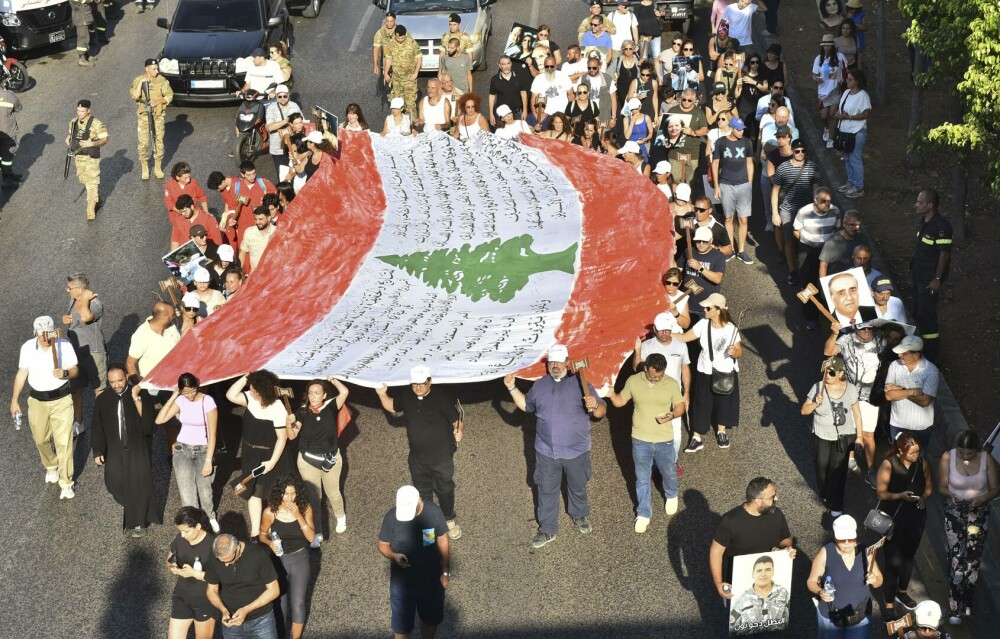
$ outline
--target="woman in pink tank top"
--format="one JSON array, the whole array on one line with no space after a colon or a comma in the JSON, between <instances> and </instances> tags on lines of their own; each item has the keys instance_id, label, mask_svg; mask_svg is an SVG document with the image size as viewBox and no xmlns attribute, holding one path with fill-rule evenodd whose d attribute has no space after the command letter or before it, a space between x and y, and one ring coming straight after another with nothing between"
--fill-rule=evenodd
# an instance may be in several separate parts
<instances>
[{"instance_id":1,"label":"woman in pink tank top","mask_svg":"<svg viewBox=\"0 0 1000 639\"><path fill-rule=\"evenodd\" d=\"M1000 474L996 461L982 449L981 441L974 431L968 430L959 434L953 449L943 454L939 467L939 492L946 498L945 525L948 547L950 577L950 624L957 624L971 614L971 607L986 539L990 510L990 502L1000 494Z\"/></svg>"}]
</instances>

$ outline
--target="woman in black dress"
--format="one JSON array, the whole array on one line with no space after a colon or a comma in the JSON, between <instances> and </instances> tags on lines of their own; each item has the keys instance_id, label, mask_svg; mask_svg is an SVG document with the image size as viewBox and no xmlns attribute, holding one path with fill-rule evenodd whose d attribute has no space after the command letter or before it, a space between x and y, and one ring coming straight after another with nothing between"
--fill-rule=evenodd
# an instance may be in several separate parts
<instances>
[{"instance_id":1,"label":"woman in black dress","mask_svg":"<svg viewBox=\"0 0 1000 639\"><path fill-rule=\"evenodd\" d=\"M231 403L246 407L242 421L243 434L241 456L241 472L244 477L249 476L254 469L263 464L263 474L251 480L241 496L247 500L252 539L259 535L263 501L269 495L277 477L295 472L292 463L283 455L287 439L287 413L278 395L279 378L268 370L260 370L241 377L227 390L226 397ZM243 391L248 384L249 390Z\"/></svg>"}]
</instances>

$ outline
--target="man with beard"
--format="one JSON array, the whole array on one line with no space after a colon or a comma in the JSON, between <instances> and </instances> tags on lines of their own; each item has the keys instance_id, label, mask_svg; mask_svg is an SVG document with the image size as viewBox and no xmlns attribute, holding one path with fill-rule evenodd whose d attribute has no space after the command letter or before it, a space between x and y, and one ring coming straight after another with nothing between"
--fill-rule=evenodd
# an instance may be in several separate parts
<instances>
[{"instance_id":1,"label":"man with beard","mask_svg":"<svg viewBox=\"0 0 1000 639\"><path fill-rule=\"evenodd\" d=\"M151 449L152 423L141 419L142 406L139 386L129 387L124 366L112 365L108 371L107 382L111 390L98 396L94 405L92 449L96 465L105 467L105 484L110 494L124 508L123 529L135 538L146 536L146 527L152 523L159 524L163 521L156 508L151 466Z\"/></svg>"},{"instance_id":2,"label":"man with beard","mask_svg":"<svg viewBox=\"0 0 1000 639\"><path fill-rule=\"evenodd\" d=\"M254 226L244 231L241 243L239 260L249 274L255 269L276 229L270 222L270 215L267 207L259 206L254 211Z\"/></svg>"},{"instance_id":3,"label":"man with beard","mask_svg":"<svg viewBox=\"0 0 1000 639\"><path fill-rule=\"evenodd\" d=\"M199 225L208 238L217 246L222 243L220 231L213 217L195 204L193 197L188 194L181 194L176 201L174 211L170 211L169 218L172 227L170 245L171 252L191 239L193 228Z\"/></svg>"},{"instance_id":4,"label":"man with beard","mask_svg":"<svg viewBox=\"0 0 1000 639\"><path fill-rule=\"evenodd\" d=\"M769 629L777 629L787 624L788 616L789 593L786 588L774 582L774 561L769 555L763 555L755 561L752 570L753 585L732 602L730 616L732 627L736 635L752 634Z\"/></svg>"},{"instance_id":5,"label":"man with beard","mask_svg":"<svg viewBox=\"0 0 1000 639\"><path fill-rule=\"evenodd\" d=\"M566 59L561 66L561 71L568 76L575 87L581 81L580 79L587 73L587 63L581 59L581 51L580 46L575 44L567 47Z\"/></svg>"},{"instance_id":6,"label":"man with beard","mask_svg":"<svg viewBox=\"0 0 1000 639\"><path fill-rule=\"evenodd\" d=\"M471 93L473 86L472 62L469 56L462 50L460 39L456 37L444 41L446 45L445 54L441 59L440 73L449 73L452 77L456 89L464 94Z\"/></svg>"},{"instance_id":7,"label":"man with beard","mask_svg":"<svg viewBox=\"0 0 1000 639\"><path fill-rule=\"evenodd\" d=\"M504 55L499 60L499 72L491 78L489 92L489 116L490 126L497 127L497 111L501 105L505 105L510 109L516 120L521 120L528 112L527 106L528 94L524 86L525 81L522 75L527 76L530 80L530 73L524 69L514 70L512 57Z\"/></svg>"},{"instance_id":8,"label":"man with beard","mask_svg":"<svg viewBox=\"0 0 1000 639\"><path fill-rule=\"evenodd\" d=\"M518 408L536 416L535 458L536 462L534 477L538 495L537 514L539 529L532 542L532 547L538 549L555 540L558 527L559 501L563 476L567 479L568 511L579 531L584 534L592 532L587 487L592 471L590 453L591 447L590 418L599 419L606 415L607 404L597 396L596 389L588 382L586 395L579 379L568 371L568 350L563 344L554 344L548 349L547 362L548 376L539 379L526 394L516 388L514 374L504 376L504 384Z\"/></svg>"},{"instance_id":9,"label":"man with beard","mask_svg":"<svg viewBox=\"0 0 1000 639\"><path fill-rule=\"evenodd\" d=\"M599 58L594 56L588 56L586 63L586 74L580 77L579 83L587 85L590 89L590 96L591 102L596 102L600 113L609 115L605 118L613 124L615 115L618 111L617 93L610 74L601 72L601 62Z\"/></svg>"},{"instance_id":10,"label":"man with beard","mask_svg":"<svg viewBox=\"0 0 1000 639\"><path fill-rule=\"evenodd\" d=\"M879 419L879 407L872 400L872 390L880 364L879 354L885 349L886 341L884 335L876 331L872 322L857 325L855 330L841 335L842 325L835 321L831 326L831 333L824 346L824 357L839 355L844 359L846 380L859 388L859 408L861 412L863 429L862 439L867 465L865 479L871 488L875 489L875 432Z\"/></svg>"},{"instance_id":11,"label":"man with beard","mask_svg":"<svg viewBox=\"0 0 1000 639\"><path fill-rule=\"evenodd\" d=\"M748 484L746 491L746 502L726 513L722 518L714 534L709 557L711 575L719 596L726 600L733 599L731 581L733 558L740 555L782 550L786 550L793 560L796 553L785 516L775 504L777 497L775 483L766 477L757 477Z\"/></svg>"},{"instance_id":12,"label":"man with beard","mask_svg":"<svg viewBox=\"0 0 1000 639\"><path fill-rule=\"evenodd\" d=\"M533 81L531 87L531 97L534 104L539 97L546 97L546 106L545 111L549 115L559 112L565 112L569 102L575 99L573 86L568 77L563 72L556 69L556 59L552 56L547 56L544 61L544 70Z\"/></svg>"}]
</instances>

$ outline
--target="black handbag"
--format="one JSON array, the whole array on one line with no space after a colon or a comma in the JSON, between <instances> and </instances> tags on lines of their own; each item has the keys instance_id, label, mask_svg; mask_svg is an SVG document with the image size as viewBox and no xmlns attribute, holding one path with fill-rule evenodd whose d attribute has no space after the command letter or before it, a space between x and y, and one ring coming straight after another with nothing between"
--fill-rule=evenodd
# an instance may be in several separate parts
<instances>
[{"instance_id":1,"label":"black handbag","mask_svg":"<svg viewBox=\"0 0 1000 639\"><path fill-rule=\"evenodd\" d=\"M710 359L712 365L711 380L711 389L713 394L718 395L730 395L734 389L736 374L735 370L727 372L719 371L714 368L714 349L712 344L711 321L709 321L708 330L708 339L709 343L708 348ZM735 332L733 341L735 342Z\"/></svg>"},{"instance_id":2,"label":"black handbag","mask_svg":"<svg viewBox=\"0 0 1000 639\"><path fill-rule=\"evenodd\" d=\"M851 153L854 151L856 142L856 133L850 133L844 132L839 129L840 125L838 122L838 127L833 140L833 148L844 153ZM842 111L847 98L850 95L849 92L845 92L843 98L842 96L839 110Z\"/></svg>"},{"instance_id":3,"label":"black handbag","mask_svg":"<svg viewBox=\"0 0 1000 639\"><path fill-rule=\"evenodd\" d=\"M879 501L875 508L871 509L864 521L864 527L870 531L882 537L891 537L894 527L894 518L898 513L903 504L902 500L898 506L894 514L890 516L885 512L880 509L881 501ZM916 470L916 465L923 462L917 460L911 469L911 475L907 486L912 485L915 478Z\"/></svg>"},{"instance_id":4,"label":"black handbag","mask_svg":"<svg viewBox=\"0 0 1000 639\"><path fill-rule=\"evenodd\" d=\"M329 472L336 464L336 457L337 451L326 453L312 453L304 451L300 453L306 462L324 472Z\"/></svg>"}]
</instances>

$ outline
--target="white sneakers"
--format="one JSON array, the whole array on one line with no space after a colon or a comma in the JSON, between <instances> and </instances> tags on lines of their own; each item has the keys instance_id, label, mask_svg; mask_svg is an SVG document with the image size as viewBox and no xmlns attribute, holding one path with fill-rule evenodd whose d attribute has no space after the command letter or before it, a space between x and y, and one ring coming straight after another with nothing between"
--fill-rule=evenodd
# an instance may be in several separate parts
<instances>
[{"instance_id":1,"label":"white sneakers","mask_svg":"<svg viewBox=\"0 0 1000 639\"><path fill-rule=\"evenodd\" d=\"M341 517L336 517L336 524L335 531L337 534L341 534L345 532L347 528L347 523L346 516Z\"/></svg>"},{"instance_id":2,"label":"white sneakers","mask_svg":"<svg viewBox=\"0 0 1000 639\"><path fill-rule=\"evenodd\" d=\"M636 533L641 534L645 533L647 529L650 522L650 518L641 516L636 516L635 522L634 529Z\"/></svg>"},{"instance_id":3,"label":"white sneakers","mask_svg":"<svg viewBox=\"0 0 1000 639\"><path fill-rule=\"evenodd\" d=\"M673 497L671 498L667 498L665 502L665 513L668 515L672 515L678 513L678 501L679 501L677 497Z\"/></svg>"},{"instance_id":4,"label":"white sneakers","mask_svg":"<svg viewBox=\"0 0 1000 639\"><path fill-rule=\"evenodd\" d=\"M66 487L61 489L60 496L60 500L67 499L72 499L75 497L75 493L72 487Z\"/></svg>"},{"instance_id":5,"label":"white sneakers","mask_svg":"<svg viewBox=\"0 0 1000 639\"><path fill-rule=\"evenodd\" d=\"M211 527L214 534L219 534L221 529L218 521L214 518L210 518L209 522Z\"/></svg>"},{"instance_id":6,"label":"white sneakers","mask_svg":"<svg viewBox=\"0 0 1000 639\"><path fill-rule=\"evenodd\" d=\"M45 484L53 484L58 483L59 477L58 470L47 470L45 477Z\"/></svg>"}]
</instances>

